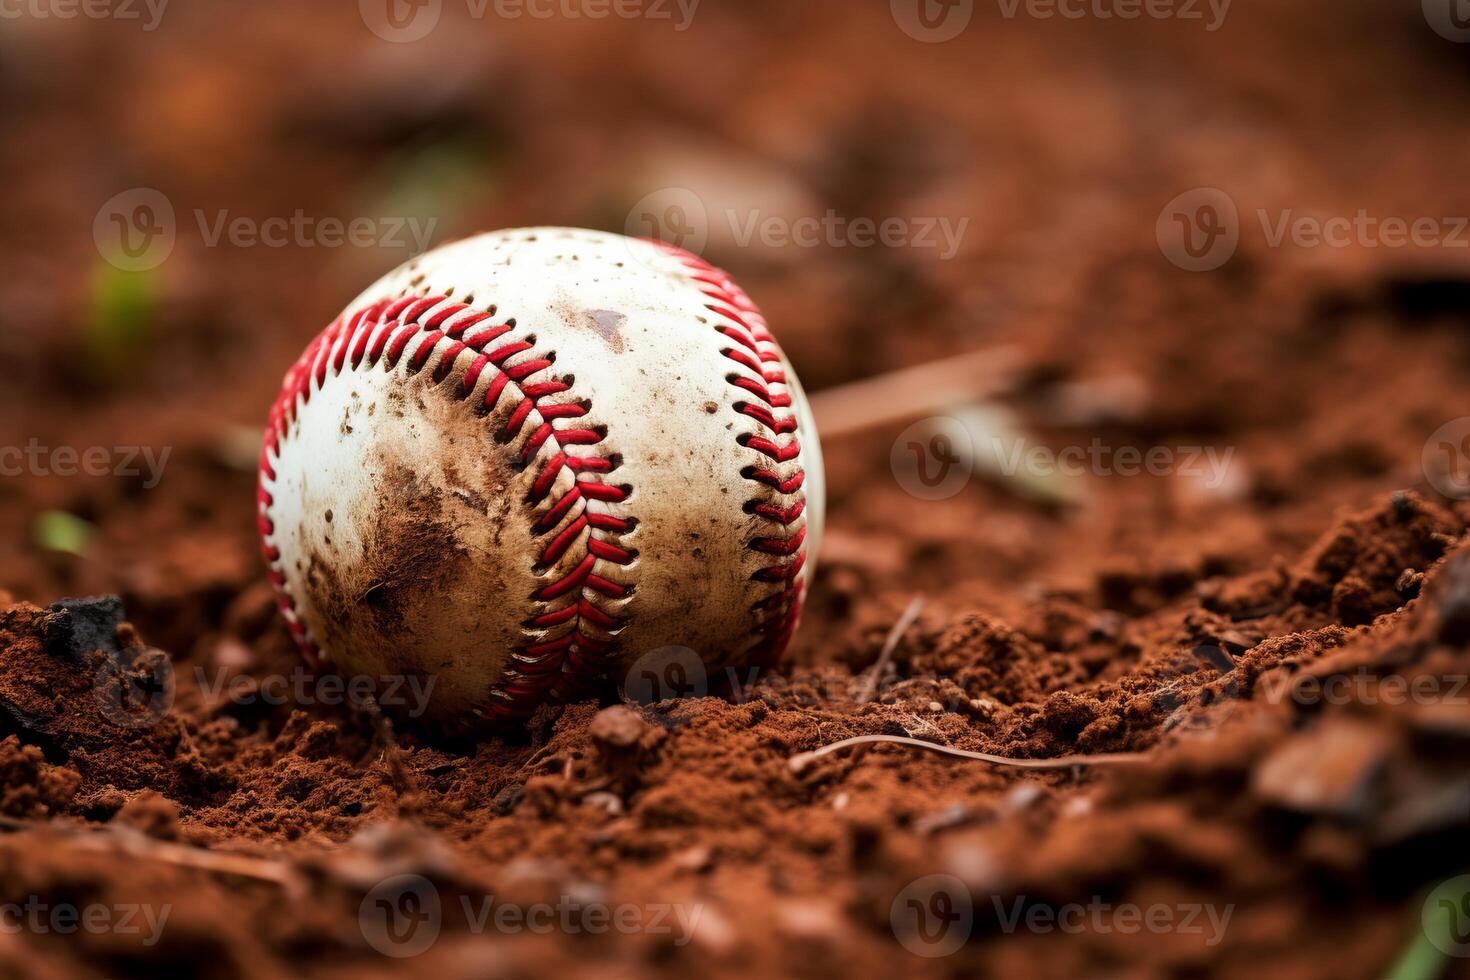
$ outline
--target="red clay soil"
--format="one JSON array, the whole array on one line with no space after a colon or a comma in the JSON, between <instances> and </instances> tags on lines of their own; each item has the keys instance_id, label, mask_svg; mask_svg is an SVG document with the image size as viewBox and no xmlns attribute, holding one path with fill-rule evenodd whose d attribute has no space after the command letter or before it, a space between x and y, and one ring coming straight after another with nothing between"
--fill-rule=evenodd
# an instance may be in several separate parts
<instances>
[{"instance_id":1,"label":"red clay soil","mask_svg":"<svg viewBox=\"0 0 1470 980\"><path fill-rule=\"evenodd\" d=\"M121 35L112 23L0 40L1 169L13 205L0 213L0 356L13 382L0 391L0 445L170 447L164 478L0 478L0 905L168 909L160 929L0 929L4 976L434 977L759 975L1387 977L1405 955L1449 976L1464 962L1428 949L1419 918L1431 889L1470 868L1470 506L1438 494L1420 465L1428 434L1470 409L1470 267L1452 250L1270 248L1255 213L1464 215L1470 61L1404 4L1241 1L1218 36L1187 24L1008 20L983 5L966 37L938 46L897 38L885 4L713 4L679 44L658 24L473 26L418 45L382 45L337 4L265 3L182 10L159 32ZM813 214L972 216L960 253L947 262L921 249L707 248L748 287L812 390L993 344L1018 348L1025 370L1001 403L1042 446L1214 447L1232 452L1231 481L1212 487L1186 476L1087 476L1074 503L1038 505L1004 479L982 479L938 503L914 500L888 466L896 429L828 440L830 526L802 630L781 669L704 697L622 706L615 697L541 710L523 732L476 741L440 742L340 696L305 670L276 612L254 542L252 446L282 369L350 296L401 257L390 250L207 246L193 214L349 216L404 207L402 175L450 146L475 179L452 182L438 238L528 222L621 228L629 203L681 175L734 208L792 189ZM89 306L97 203L138 184L161 188L179 212L179 243L159 275L144 341L99 355ZM1154 224L1166 201L1201 184L1226 188L1245 215L1240 252L1216 274L1184 273L1159 253ZM386 878L421 875L442 906L439 939L412 960L383 955L365 927ZM791 757L857 735L887 735L1024 759L1127 753L1117 764L1027 772L898 745L863 746L792 768ZM82 556L40 547L32 531L42 511L66 511L96 528ZM570 927L488 926L475 915L490 896L498 907L568 906ZM916 596L926 603L865 698L886 634ZM631 909L635 928L594 928L588 910Z\"/></svg>"}]
</instances>

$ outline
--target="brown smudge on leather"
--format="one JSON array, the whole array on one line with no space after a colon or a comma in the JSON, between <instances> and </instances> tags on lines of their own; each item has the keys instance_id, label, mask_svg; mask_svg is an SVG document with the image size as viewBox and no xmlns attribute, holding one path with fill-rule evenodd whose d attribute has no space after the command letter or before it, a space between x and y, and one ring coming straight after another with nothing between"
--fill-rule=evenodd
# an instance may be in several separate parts
<instances>
[{"instance_id":1,"label":"brown smudge on leather","mask_svg":"<svg viewBox=\"0 0 1470 980\"><path fill-rule=\"evenodd\" d=\"M326 650L343 650L352 642L356 647L354 660L361 657L365 637L372 637L371 645L382 655L423 644L413 624L433 623L436 619L424 607L441 603L456 581L464 577L471 554L460 544L454 518L446 512L446 492L423 484L405 466L385 462L374 482L376 506L367 512L351 515L363 551L353 562L332 558L312 548L304 583L310 604L318 613L323 645ZM329 540L319 546L324 550L334 549ZM455 509L464 509L456 500Z\"/></svg>"},{"instance_id":2,"label":"brown smudge on leather","mask_svg":"<svg viewBox=\"0 0 1470 980\"><path fill-rule=\"evenodd\" d=\"M613 353L620 354L624 352L624 341L622 330L627 321L627 315L618 311L602 309L588 310L582 308L570 299L564 299L552 306L558 314L570 327L582 330L589 330L599 336Z\"/></svg>"}]
</instances>

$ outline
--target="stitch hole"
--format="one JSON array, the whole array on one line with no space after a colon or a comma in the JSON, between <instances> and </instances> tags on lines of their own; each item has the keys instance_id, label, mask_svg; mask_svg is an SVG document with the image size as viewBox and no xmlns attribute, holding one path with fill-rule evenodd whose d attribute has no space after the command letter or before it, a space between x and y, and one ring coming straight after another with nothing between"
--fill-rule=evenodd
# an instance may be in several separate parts
<instances>
[{"instance_id":1,"label":"stitch hole","mask_svg":"<svg viewBox=\"0 0 1470 980\"><path fill-rule=\"evenodd\" d=\"M756 499L752 499L745 502L742 506L742 511L749 515L757 514L757 508L764 502Z\"/></svg>"},{"instance_id":2,"label":"stitch hole","mask_svg":"<svg viewBox=\"0 0 1470 980\"><path fill-rule=\"evenodd\" d=\"M456 372L456 366L461 359L460 355L448 356L442 356L432 376L434 385L442 384L452 373L458 373L459 377L458 387L462 387L463 372Z\"/></svg>"}]
</instances>

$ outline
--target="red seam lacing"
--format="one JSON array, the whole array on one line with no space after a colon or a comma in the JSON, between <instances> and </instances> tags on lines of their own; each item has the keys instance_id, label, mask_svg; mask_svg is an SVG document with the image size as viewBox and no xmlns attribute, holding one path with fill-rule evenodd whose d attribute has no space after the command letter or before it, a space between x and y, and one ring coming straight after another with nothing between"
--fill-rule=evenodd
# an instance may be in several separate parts
<instances>
[{"instance_id":1,"label":"red seam lacing","mask_svg":"<svg viewBox=\"0 0 1470 980\"><path fill-rule=\"evenodd\" d=\"M761 404L743 400L735 402L734 410L760 424L771 436L743 435L737 438L742 445L782 465L799 458L798 421L794 414L777 414L775 410L792 408L790 393L772 391L770 385L786 385L779 348L759 310L728 274L688 251L654 240L648 241L682 264L692 281L707 299L706 309L729 322L716 323L714 329L735 344L721 349L723 355L748 373L732 372L725 377L728 383L755 397ZM751 577L758 581L785 583L781 591L755 604L752 611L765 616L756 629L763 636L755 658L770 664L780 657L799 619L804 587L798 576L805 562L805 528L795 534L757 537L747 544L752 551L788 559L759 568ZM785 474L769 467L747 466L741 476L785 495L800 492L806 475L800 466L788 467ZM786 506L757 499L746 504L747 512L763 517L784 530L803 516L805 500ZM791 436L784 444L777 436Z\"/></svg>"},{"instance_id":2,"label":"red seam lacing","mask_svg":"<svg viewBox=\"0 0 1470 980\"><path fill-rule=\"evenodd\" d=\"M320 649L301 622L279 566L280 552L266 542L276 529L268 514L273 501L264 484L277 476L270 464L298 411L322 385L329 369L339 374L350 356L353 371L364 362L393 370L414 338L421 337L406 365L410 374L421 370L443 340L453 341L441 351L436 376L441 381L465 349L477 352L457 384L458 398L468 400L487 368L496 372L484 395L481 408L488 414L509 389L521 398L498 434L507 441L517 437L534 410L542 420L517 455L519 465L529 465L542 447L553 440L559 448L533 478L527 501L537 505L548 499L560 473L571 472L574 482L535 524L537 534L552 531L579 501L624 502L632 488L584 478L614 471L621 459L616 455L573 455L568 448L599 445L607 433L599 427L556 429L551 421L586 417L591 407L587 400L545 405L540 401L571 389L563 379L527 380L553 366L554 355L546 354L506 366L507 359L533 349L529 341L514 341L487 352L484 347L514 328L514 322L480 327L492 314L435 296L375 302L339 319L321 333L290 369L272 411L261 456L257 522L269 576L290 629L310 661L318 664ZM614 633L624 620L596 606L593 595L617 601L630 594L630 588L593 572L599 560L627 567L638 553L615 542L591 536L593 530L619 536L636 528L635 519L585 512L543 545L537 567L548 568L560 561L585 531L587 552L572 571L539 588L532 599L545 603L578 591L580 597L571 605L533 617L527 625L540 630L573 623L565 635L524 645L515 654L485 711L499 718L529 715L561 677L603 668L612 642L583 633L583 623Z\"/></svg>"}]
</instances>

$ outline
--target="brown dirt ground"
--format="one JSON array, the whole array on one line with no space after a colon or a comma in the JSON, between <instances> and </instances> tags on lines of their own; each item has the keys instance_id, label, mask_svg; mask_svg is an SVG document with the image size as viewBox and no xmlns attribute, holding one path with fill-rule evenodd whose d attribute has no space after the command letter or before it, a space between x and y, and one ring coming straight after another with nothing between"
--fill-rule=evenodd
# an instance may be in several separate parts
<instances>
[{"instance_id":1,"label":"brown dirt ground","mask_svg":"<svg viewBox=\"0 0 1470 980\"><path fill-rule=\"evenodd\" d=\"M1186 23L1008 20L985 4L962 39L920 46L897 33L884 4L707 3L685 34L658 22L474 23L414 45L382 45L346 4L270 2L181 6L147 35L119 23L6 23L0 36L1 208L0 445L171 447L164 480L22 476L0 486L0 901L168 905L173 912L156 946L129 934L0 932L0 966L7 976L197 976L855 975L1381 977L1420 939L1419 911L1430 888L1470 867L1470 701L1457 690L1470 668L1470 506L1436 494L1419 463L1428 433L1468 410L1470 264L1454 249L1269 248L1254 213L1468 215L1470 53L1427 30L1415 3L1239 0L1217 34ZM202 680L289 675L299 663L264 583L253 534L252 443L285 365L346 299L402 256L391 249L208 247L194 217L403 213L410 200L447 214L438 237L537 222L621 228L628 205L651 189L693 183L716 211L796 194L803 214L971 216L961 253L948 262L923 249L740 249L713 238L706 257L729 268L764 308L810 390L993 344L1019 345L1027 368L1004 402L1047 445L1232 447L1240 480L1213 491L1181 477L1090 477L1077 505L1045 508L990 480L940 503L915 502L889 472L890 430L829 441L830 529L804 626L786 665L754 688L655 706L633 721L592 702L543 711L522 735L440 744L343 707L211 698ZM99 202L139 184L162 189L178 211L178 246L159 274L142 344L100 349L91 298L99 261L89 232ZM474 931L456 900L491 895L508 904L550 901L700 907L692 937ZM1245 216L1240 252L1217 274L1186 274L1163 259L1153 229L1164 202L1201 184L1226 189ZM432 880L447 909L439 942L415 960L385 959L364 940L358 909L377 881L404 872ZM1224 934L1008 930L997 911L1096 903L1231 908ZM931 874L954 875L974 905L969 943L946 958L915 957L896 941L889 909L908 884ZM888 745L823 758L794 773L790 756L859 734L888 734L1019 757L1128 751L1139 764L1027 773ZM926 599L873 704L855 696L890 627L915 595ZM83 557L39 548L31 528L47 509L78 515L97 529ZM108 700L121 677L145 695L159 676L175 680L170 709L135 725ZM82 614L46 609L59 598L120 595L130 625L88 636Z\"/></svg>"}]
</instances>

